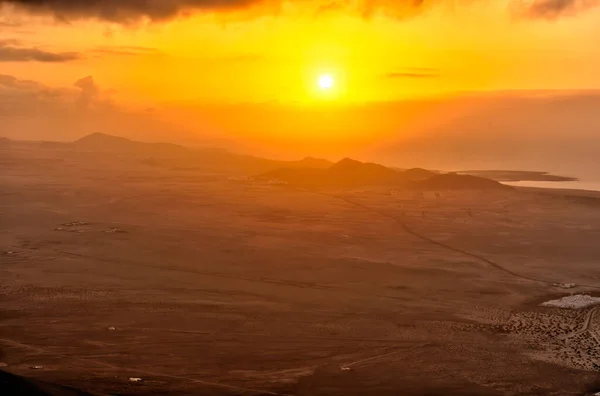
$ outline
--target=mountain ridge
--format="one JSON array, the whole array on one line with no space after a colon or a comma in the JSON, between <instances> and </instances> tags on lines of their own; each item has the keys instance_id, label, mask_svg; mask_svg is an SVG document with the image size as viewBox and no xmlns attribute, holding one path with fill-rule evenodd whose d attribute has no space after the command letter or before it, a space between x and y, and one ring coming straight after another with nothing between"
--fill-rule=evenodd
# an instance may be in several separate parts
<instances>
[{"instance_id":1,"label":"mountain ridge","mask_svg":"<svg viewBox=\"0 0 600 396\"><path fill-rule=\"evenodd\" d=\"M330 167L323 169L296 169L282 168L256 176L257 180L278 180L291 185L308 186L315 186L352 187L369 185L374 186L390 186L421 189L440 189L444 190L451 189L468 189L477 190L500 189L510 189L512 188L493 180L470 175L462 175L455 173L438 173L419 168L413 168L403 171L392 169L376 163L362 162L348 158L344 158Z\"/></svg>"}]
</instances>

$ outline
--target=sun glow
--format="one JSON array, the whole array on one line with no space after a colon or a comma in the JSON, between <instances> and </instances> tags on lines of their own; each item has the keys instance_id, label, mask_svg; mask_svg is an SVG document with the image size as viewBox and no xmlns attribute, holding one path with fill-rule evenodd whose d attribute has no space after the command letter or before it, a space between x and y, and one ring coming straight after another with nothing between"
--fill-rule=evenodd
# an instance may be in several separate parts
<instances>
[{"instance_id":1,"label":"sun glow","mask_svg":"<svg viewBox=\"0 0 600 396\"><path fill-rule=\"evenodd\" d=\"M318 84L319 88L323 90L327 90L331 89L335 85L335 81L333 77L329 74L325 74L318 77Z\"/></svg>"}]
</instances>

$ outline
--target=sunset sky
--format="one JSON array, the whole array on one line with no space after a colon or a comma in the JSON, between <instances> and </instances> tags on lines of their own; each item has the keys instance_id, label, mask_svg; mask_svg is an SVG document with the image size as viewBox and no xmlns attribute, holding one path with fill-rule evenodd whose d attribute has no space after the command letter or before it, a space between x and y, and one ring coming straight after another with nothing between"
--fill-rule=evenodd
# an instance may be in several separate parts
<instances>
[{"instance_id":1,"label":"sunset sky","mask_svg":"<svg viewBox=\"0 0 600 396\"><path fill-rule=\"evenodd\" d=\"M18 89L31 93L31 79L40 92L49 92L65 101L72 95L76 106L117 109L121 112L143 112L191 131L208 131L217 136L265 139L275 130L253 106L271 107L271 122L278 130L298 124L290 109L301 108L318 117L318 122L300 121L301 127L318 135L325 130L331 138L328 144L339 144L340 135L348 133L348 141L358 144L366 139L364 130L355 125L385 124L383 135L395 134L399 126L381 118L398 114L388 103L412 101L447 100L485 90L487 96L515 92L535 93L592 91L600 88L600 0L314 0L294 1L248 0L125 0L84 1L66 0L0 0L0 106L14 105ZM339 115L343 106L360 107L366 116L360 119ZM319 88L318 79L326 74L335 80L331 89ZM388 110L374 110L368 107L386 102ZM222 118L236 108L240 116ZM258 130L269 130L259 138ZM40 102L39 91L32 98Z\"/></svg>"}]
</instances>

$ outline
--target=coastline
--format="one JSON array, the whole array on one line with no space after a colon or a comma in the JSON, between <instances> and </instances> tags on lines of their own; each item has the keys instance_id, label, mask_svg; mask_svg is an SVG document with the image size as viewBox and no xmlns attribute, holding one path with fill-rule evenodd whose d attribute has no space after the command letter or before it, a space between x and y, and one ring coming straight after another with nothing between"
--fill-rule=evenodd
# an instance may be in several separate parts
<instances>
[{"instance_id":1,"label":"coastline","mask_svg":"<svg viewBox=\"0 0 600 396\"><path fill-rule=\"evenodd\" d=\"M504 184L521 189L531 189L547 191L553 191L559 193L568 193L572 195L578 191L580 195L583 194L588 195L596 193L600 194L600 182L584 181L555 181L551 182L547 181L528 181L508 182L500 181Z\"/></svg>"}]
</instances>

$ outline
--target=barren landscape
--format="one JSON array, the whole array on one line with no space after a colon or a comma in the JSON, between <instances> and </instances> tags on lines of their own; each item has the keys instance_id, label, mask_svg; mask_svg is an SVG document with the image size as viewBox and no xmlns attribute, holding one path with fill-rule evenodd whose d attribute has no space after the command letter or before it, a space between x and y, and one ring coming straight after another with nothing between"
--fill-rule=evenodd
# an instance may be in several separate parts
<instances>
[{"instance_id":1,"label":"barren landscape","mask_svg":"<svg viewBox=\"0 0 600 396\"><path fill-rule=\"evenodd\" d=\"M571 294L597 295L600 290L600 199L597 194L527 189L474 190L464 189L417 190L379 186L359 188L302 188L247 178L259 172L243 172L236 168L195 164L193 169L151 164L142 157L44 145L0 143L0 281L0 370L36 380L98 394L137 395L585 395L600 391L600 317L594 304L575 310L540 305Z\"/></svg>"}]
</instances>

